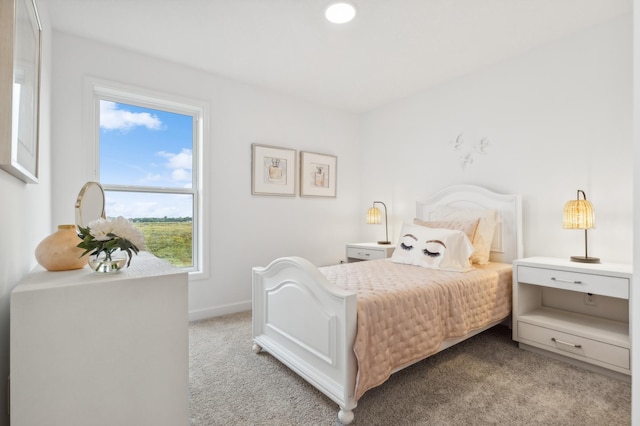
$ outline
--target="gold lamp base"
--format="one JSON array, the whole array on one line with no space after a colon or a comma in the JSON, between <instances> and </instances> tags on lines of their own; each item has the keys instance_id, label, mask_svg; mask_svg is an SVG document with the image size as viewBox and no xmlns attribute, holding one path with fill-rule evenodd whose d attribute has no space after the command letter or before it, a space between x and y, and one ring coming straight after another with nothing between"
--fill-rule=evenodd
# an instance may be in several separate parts
<instances>
[{"instance_id":1,"label":"gold lamp base","mask_svg":"<svg viewBox=\"0 0 640 426\"><path fill-rule=\"evenodd\" d=\"M572 256L571 255L570 260L574 262L589 263L600 263L600 259L595 257L579 256Z\"/></svg>"},{"instance_id":2,"label":"gold lamp base","mask_svg":"<svg viewBox=\"0 0 640 426\"><path fill-rule=\"evenodd\" d=\"M388 245L392 243L389 241L377 241L378 244L383 245Z\"/></svg>"}]
</instances>

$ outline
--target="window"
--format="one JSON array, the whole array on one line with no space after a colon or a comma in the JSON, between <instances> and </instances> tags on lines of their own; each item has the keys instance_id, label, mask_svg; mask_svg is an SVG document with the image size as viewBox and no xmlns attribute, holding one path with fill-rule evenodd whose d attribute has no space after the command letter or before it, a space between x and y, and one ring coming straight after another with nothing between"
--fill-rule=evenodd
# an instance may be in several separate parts
<instances>
[{"instance_id":1,"label":"window","mask_svg":"<svg viewBox=\"0 0 640 426\"><path fill-rule=\"evenodd\" d=\"M201 225L199 221L201 205L200 199L201 189L198 157L202 143L202 108L177 102L99 86L93 86L93 100L97 117L94 131L97 136L96 158L96 174L105 191L105 212L108 217L122 216L130 219L145 236L145 249L176 266L192 271L201 271Z\"/></svg>"}]
</instances>

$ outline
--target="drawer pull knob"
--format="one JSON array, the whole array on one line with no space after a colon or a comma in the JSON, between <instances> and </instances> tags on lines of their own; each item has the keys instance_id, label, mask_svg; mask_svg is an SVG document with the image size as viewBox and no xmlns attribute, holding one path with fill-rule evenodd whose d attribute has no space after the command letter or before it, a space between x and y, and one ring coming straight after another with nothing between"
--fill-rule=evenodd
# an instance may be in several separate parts
<instances>
[{"instance_id":1,"label":"drawer pull knob","mask_svg":"<svg viewBox=\"0 0 640 426\"><path fill-rule=\"evenodd\" d=\"M551 277L551 280L554 281L567 283L576 284L582 284L582 281L576 280L569 280L559 279L555 277Z\"/></svg>"},{"instance_id":2,"label":"drawer pull knob","mask_svg":"<svg viewBox=\"0 0 640 426\"><path fill-rule=\"evenodd\" d=\"M551 339L553 342L569 346L576 348L580 348L583 347L579 344L575 344L571 343L556 339L557 338L552 337Z\"/></svg>"}]
</instances>

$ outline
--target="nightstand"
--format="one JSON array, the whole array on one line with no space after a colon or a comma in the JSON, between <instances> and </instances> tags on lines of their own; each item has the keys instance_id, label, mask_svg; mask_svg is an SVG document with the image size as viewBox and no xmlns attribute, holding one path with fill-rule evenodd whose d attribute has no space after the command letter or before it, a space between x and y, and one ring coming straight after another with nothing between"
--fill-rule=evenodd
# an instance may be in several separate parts
<instances>
[{"instance_id":1,"label":"nightstand","mask_svg":"<svg viewBox=\"0 0 640 426\"><path fill-rule=\"evenodd\" d=\"M616 376L627 379L631 375L630 356L631 349L629 333L629 291L632 275L631 265L621 264L591 264L572 262L567 259L536 257L513 261L513 338L521 348L552 355L557 358L601 372L617 372Z\"/></svg>"},{"instance_id":2,"label":"nightstand","mask_svg":"<svg viewBox=\"0 0 640 426\"><path fill-rule=\"evenodd\" d=\"M395 245L391 244L386 245L373 242L374 243L354 243L346 245L346 257L348 263L366 260L372 260L389 258L395 249Z\"/></svg>"}]
</instances>

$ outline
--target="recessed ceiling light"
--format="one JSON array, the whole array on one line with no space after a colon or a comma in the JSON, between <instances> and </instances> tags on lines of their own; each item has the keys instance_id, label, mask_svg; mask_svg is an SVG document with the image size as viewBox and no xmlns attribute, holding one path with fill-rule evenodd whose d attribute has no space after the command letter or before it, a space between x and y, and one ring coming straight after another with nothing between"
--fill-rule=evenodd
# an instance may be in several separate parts
<instances>
[{"instance_id":1,"label":"recessed ceiling light","mask_svg":"<svg viewBox=\"0 0 640 426\"><path fill-rule=\"evenodd\" d=\"M326 17L330 22L338 24L346 23L350 21L355 17L356 11L355 7L353 4L346 2L341 2L337 3L333 3L326 9L325 14Z\"/></svg>"}]
</instances>

